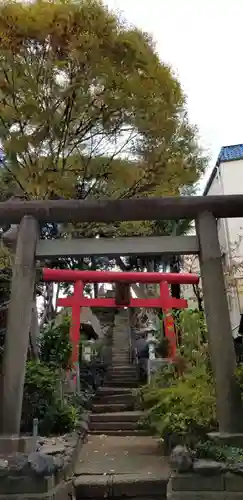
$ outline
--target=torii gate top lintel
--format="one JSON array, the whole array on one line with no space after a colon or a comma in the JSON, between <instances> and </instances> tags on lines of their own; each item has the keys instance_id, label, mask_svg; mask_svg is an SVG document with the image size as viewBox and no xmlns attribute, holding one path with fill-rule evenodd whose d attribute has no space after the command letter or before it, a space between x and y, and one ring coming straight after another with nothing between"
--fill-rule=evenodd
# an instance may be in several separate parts
<instances>
[{"instance_id":1,"label":"torii gate top lintel","mask_svg":"<svg viewBox=\"0 0 243 500\"><path fill-rule=\"evenodd\" d=\"M89 271L69 270L49 269L45 268L43 271L43 275L44 281L67 282L74 282L79 280L85 283L100 283L125 282L130 284L133 283L157 283L166 282L170 284L176 283L181 284L196 284L200 281L198 275L190 273L170 273L148 272L128 272L106 271Z\"/></svg>"}]
</instances>

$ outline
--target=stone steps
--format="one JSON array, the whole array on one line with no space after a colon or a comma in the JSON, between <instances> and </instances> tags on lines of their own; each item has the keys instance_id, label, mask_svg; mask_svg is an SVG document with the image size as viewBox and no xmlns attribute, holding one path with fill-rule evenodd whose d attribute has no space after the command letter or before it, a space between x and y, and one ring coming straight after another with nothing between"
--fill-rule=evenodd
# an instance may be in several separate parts
<instances>
[{"instance_id":1,"label":"stone steps","mask_svg":"<svg viewBox=\"0 0 243 500\"><path fill-rule=\"evenodd\" d=\"M112 354L112 360L113 366L116 366L116 363L117 361L121 361L125 362L122 364L125 365L129 366L129 354Z\"/></svg>"},{"instance_id":2,"label":"stone steps","mask_svg":"<svg viewBox=\"0 0 243 500\"><path fill-rule=\"evenodd\" d=\"M131 398L131 400L128 404L127 402L123 403L119 403L109 404L105 403L99 404L94 404L92 408L92 412L95 413L109 413L125 411L131 411L133 408L133 402Z\"/></svg>"},{"instance_id":3,"label":"stone steps","mask_svg":"<svg viewBox=\"0 0 243 500\"><path fill-rule=\"evenodd\" d=\"M166 492L168 479L162 471L160 475L156 476L154 475L142 477L138 474L136 474L132 473L123 474L91 475L82 475L75 478L73 483L77 500L99 499L110 498L120 500L127 498L143 500L166 500Z\"/></svg>"},{"instance_id":4,"label":"stone steps","mask_svg":"<svg viewBox=\"0 0 243 500\"><path fill-rule=\"evenodd\" d=\"M97 396L116 396L120 394L131 395L133 395L131 388L115 388L111 386L106 386L106 387L99 388L101 389L97 392Z\"/></svg>"},{"instance_id":5,"label":"stone steps","mask_svg":"<svg viewBox=\"0 0 243 500\"><path fill-rule=\"evenodd\" d=\"M89 430L89 434L94 435L99 435L103 434L109 436L148 436L148 431L141 429L142 430L138 429L127 430L129 429L123 430L121 429L117 430L111 429L109 430L105 430L101 432L101 430Z\"/></svg>"},{"instance_id":6,"label":"stone steps","mask_svg":"<svg viewBox=\"0 0 243 500\"><path fill-rule=\"evenodd\" d=\"M128 368L127 370L122 367L121 366L121 370L119 370L119 367L114 370L115 369L111 369L113 368L108 369L108 375L112 376L115 378L123 376L124 377L128 377L132 378L137 375L137 370L135 369L130 369Z\"/></svg>"},{"instance_id":7,"label":"stone steps","mask_svg":"<svg viewBox=\"0 0 243 500\"><path fill-rule=\"evenodd\" d=\"M111 394L107 393L109 394L104 394L100 396L96 396L95 401L94 399L94 404L99 404L106 405L112 404L110 405L119 404L125 404L130 406L130 405L134 403L134 397L132 393L123 393ZM117 387L113 389L121 389Z\"/></svg>"},{"instance_id":8,"label":"stone steps","mask_svg":"<svg viewBox=\"0 0 243 500\"><path fill-rule=\"evenodd\" d=\"M130 358L129 357L125 358L120 358L114 359L114 356L113 359L113 366L124 366L126 363L128 366Z\"/></svg>"},{"instance_id":9,"label":"stone steps","mask_svg":"<svg viewBox=\"0 0 243 500\"><path fill-rule=\"evenodd\" d=\"M116 421L110 420L108 421L90 421L89 428L89 432L95 431L99 431L100 434L106 434L108 430L110 432L108 433L123 431L128 431L133 433L133 431L139 430L137 421Z\"/></svg>"},{"instance_id":10,"label":"stone steps","mask_svg":"<svg viewBox=\"0 0 243 500\"><path fill-rule=\"evenodd\" d=\"M112 361L107 373L105 382L103 387L96 396L93 407L93 412L90 417L90 433L107 433L112 434L121 433L132 435L132 433L139 431L138 424L142 413L133 411L135 399L133 391L138 385L137 366L130 364L130 349L128 331L128 317L127 312L122 319L120 313L116 316L113 331L113 341L111 346L112 356Z\"/></svg>"},{"instance_id":11,"label":"stone steps","mask_svg":"<svg viewBox=\"0 0 243 500\"><path fill-rule=\"evenodd\" d=\"M137 371L137 369L135 365L131 366L122 365L118 366L112 366L109 368L108 369L108 374L111 374L115 376L122 375L120 374L132 376L136 375Z\"/></svg>"},{"instance_id":12,"label":"stone steps","mask_svg":"<svg viewBox=\"0 0 243 500\"><path fill-rule=\"evenodd\" d=\"M166 487L168 478L159 466L158 475L151 475L150 457L149 450L144 452L144 445L139 441L137 450L137 456L131 456L129 446L134 443L134 439L143 440L148 433L140 427L139 423L142 417L143 412L133 410L135 402L135 396L134 389L137 385L137 367L129 363L130 358L129 343L127 333L129 316L128 311L121 311L115 317L113 333L112 358L111 366L109 367L105 384L98 392L95 398L90 419L91 446L95 446L94 458L92 462L92 455L87 465L87 472L79 472L79 476L74 479L75 500L95 500L107 498L121 500L166 500ZM126 443L124 448L117 448L121 466L116 466L116 447L120 437L120 442ZM110 448L105 446L106 440L114 440ZM91 469L90 462L99 464L96 468ZM126 460L130 460L128 465L123 466ZM124 449L127 450L128 445L129 452L124 455ZM145 459L145 468L140 469ZM96 439L100 441L96 444L92 442ZM100 449L101 456L97 458Z\"/></svg>"},{"instance_id":13,"label":"stone steps","mask_svg":"<svg viewBox=\"0 0 243 500\"><path fill-rule=\"evenodd\" d=\"M138 384L136 380L132 380L128 381L121 379L122 380L117 379L119 380L112 380L112 384L114 388L134 388L134 389L138 387ZM110 379L108 382L110 386L111 382Z\"/></svg>"},{"instance_id":14,"label":"stone steps","mask_svg":"<svg viewBox=\"0 0 243 500\"><path fill-rule=\"evenodd\" d=\"M137 375L135 371L134 373L131 374L127 373L108 373L106 376L106 381L110 381L112 385L116 381L124 381L125 383L128 382L128 383L135 380L133 379L137 379Z\"/></svg>"},{"instance_id":15,"label":"stone steps","mask_svg":"<svg viewBox=\"0 0 243 500\"><path fill-rule=\"evenodd\" d=\"M121 411L113 413L115 412L100 413L100 414L96 413L92 413L90 417L90 421L93 422L133 422L137 423L141 419L142 415L142 411L124 411L120 412Z\"/></svg>"}]
</instances>

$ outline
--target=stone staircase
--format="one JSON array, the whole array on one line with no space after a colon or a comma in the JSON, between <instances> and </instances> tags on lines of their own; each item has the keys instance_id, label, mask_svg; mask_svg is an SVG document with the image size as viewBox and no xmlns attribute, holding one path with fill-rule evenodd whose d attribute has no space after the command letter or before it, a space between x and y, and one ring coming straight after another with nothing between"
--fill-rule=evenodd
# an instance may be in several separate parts
<instances>
[{"instance_id":1,"label":"stone staircase","mask_svg":"<svg viewBox=\"0 0 243 500\"><path fill-rule=\"evenodd\" d=\"M139 428L139 421L141 417L141 412L135 409L135 399L134 390L138 385L136 365L130 364L129 320L127 312L123 311L116 315L112 335L112 358L105 385L101 388L94 402L90 419L90 434L86 443L82 449L75 471L73 486L76 500L100 500L104 499L121 500L166 500L166 487L169 475L168 465L158 450L158 446L154 439L144 434Z\"/></svg>"},{"instance_id":2,"label":"stone staircase","mask_svg":"<svg viewBox=\"0 0 243 500\"><path fill-rule=\"evenodd\" d=\"M141 412L135 411L134 406L135 397L134 390L138 385L137 370L136 365L130 362L131 356L129 334L129 318L127 310L123 310L116 315L114 324L112 340L112 358L111 365L108 370L105 384L98 393L95 400L90 418L90 433L97 434L117 435L115 434L133 435L141 432L138 425L141 417Z\"/></svg>"}]
</instances>

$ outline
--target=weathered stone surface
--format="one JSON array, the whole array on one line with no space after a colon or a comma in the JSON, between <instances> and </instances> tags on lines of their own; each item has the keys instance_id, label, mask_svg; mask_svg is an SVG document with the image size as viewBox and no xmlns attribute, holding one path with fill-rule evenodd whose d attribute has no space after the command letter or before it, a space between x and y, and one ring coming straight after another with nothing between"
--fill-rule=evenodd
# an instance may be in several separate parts
<instances>
[{"instance_id":1,"label":"weathered stone surface","mask_svg":"<svg viewBox=\"0 0 243 500\"><path fill-rule=\"evenodd\" d=\"M243 476L243 463L237 463L235 464L229 465L228 468L232 473L237 474Z\"/></svg>"},{"instance_id":2,"label":"weathered stone surface","mask_svg":"<svg viewBox=\"0 0 243 500\"><path fill-rule=\"evenodd\" d=\"M77 477L74 481L74 486L76 493L77 498L104 498L108 497L111 492L111 488L112 484L111 480L111 476L101 475L85 475Z\"/></svg>"},{"instance_id":3,"label":"weathered stone surface","mask_svg":"<svg viewBox=\"0 0 243 500\"><path fill-rule=\"evenodd\" d=\"M35 448L35 439L31 436L23 436L21 437L13 435L14 436L6 436L2 435L4 436L0 436L0 455L4 457L5 456L16 453L28 453L32 452Z\"/></svg>"},{"instance_id":4,"label":"weathered stone surface","mask_svg":"<svg viewBox=\"0 0 243 500\"><path fill-rule=\"evenodd\" d=\"M35 453L31 453L28 457L28 460L31 470L37 474L35 475L45 476L49 476L51 475L56 471L54 459L52 456L37 452L33 452Z\"/></svg>"},{"instance_id":5,"label":"weathered stone surface","mask_svg":"<svg viewBox=\"0 0 243 500\"><path fill-rule=\"evenodd\" d=\"M168 494L167 495L167 500L241 500L242 497L237 497L233 496L231 497L227 497L225 496L225 492L173 492Z\"/></svg>"},{"instance_id":6,"label":"weathered stone surface","mask_svg":"<svg viewBox=\"0 0 243 500\"><path fill-rule=\"evenodd\" d=\"M166 495L167 480L161 476L148 476L143 477L139 474L134 474L120 474L113 476L112 485L112 496L117 497L128 497L133 498L139 496L149 497L151 494L162 498Z\"/></svg>"},{"instance_id":7,"label":"weathered stone surface","mask_svg":"<svg viewBox=\"0 0 243 500\"><path fill-rule=\"evenodd\" d=\"M228 473L226 473L224 478L225 482L225 490L229 492L241 492L242 494L242 499L243 497L243 477L242 477L239 475Z\"/></svg>"},{"instance_id":8,"label":"weathered stone surface","mask_svg":"<svg viewBox=\"0 0 243 500\"><path fill-rule=\"evenodd\" d=\"M85 412L82 414L82 421L88 422L89 420L89 413Z\"/></svg>"},{"instance_id":9,"label":"weathered stone surface","mask_svg":"<svg viewBox=\"0 0 243 500\"><path fill-rule=\"evenodd\" d=\"M243 496L241 491L241 493L237 492L233 493L234 492L227 493L227 491L223 499L224 500L242 500ZM218 498L214 499L217 500L218 500Z\"/></svg>"},{"instance_id":10,"label":"weathered stone surface","mask_svg":"<svg viewBox=\"0 0 243 500\"><path fill-rule=\"evenodd\" d=\"M224 479L223 475L216 475L212 480L211 476L203 476L195 473L193 474L180 474L172 476L170 480L170 483L172 491L179 491L183 492L188 491L198 492L209 491L224 491Z\"/></svg>"},{"instance_id":11,"label":"weathered stone surface","mask_svg":"<svg viewBox=\"0 0 243 500\"><path fill-rule=\"evenodd\" d=\"M60 470L64 467L64 463L65 463L64 457L60 456L56 456L55 455L54 460L55 471L59 471Z\"/></svg>"},{"instance_id":12,"label":"weathered stone surface","mask_svg":"<svg viewBox=\"0 0 243 500\"><path fill-rule=\"evenodd\" d=\"M30 476L12 476L10 475L0 479L0 494L9 494L14 495L12 494L40 493L48 491L54 487L54 480L52 477L34 478Z\"/></svg>"},{"instance_id":13,"label":"weathered stone surface","mask_svg":"<svg viewBox=\"0 0 243 500\"><path fill-rule=\"evenodd\" d=\"M8 473L8 460L6 460L2 458L0 460L0 478L6 476Z\"/></svg>"},{"instance_id":14,"label":"weathered stone surface","mask_svg":"<svg viewBox=\"0 0 243 500\"><path fill-rule=\"evenodd\" d=\"M217 474L219 474L225 469L225 465L222 463L211 460L207 460L199 459L201 460L196 460L193 464L193 469L195 473L202 475L209 476Z\"/></svg>"},{"instance_id":15,"label":"weathered stone surface","mask_svg":"<svg viewBox=\"0 0 243 500\"><path fill-rule=\"evenodd\" d=\"M10 475L25 475L29 473L30 471L28 459L28 455L26 454L20 454L20 453L8 457L8 468Z\"/></svg>"},{"instance_id":16,"label":"weathered stone surface","mask_svg":"<svg viewBox=\"0 0 243 500\"><path fill-rule=\"evenodd\" d=\"M177 445L173 450L170 456L170 463L172 470L177 471L182 473L191 471L193 466L193 462L192 457L188 449L184 446Z\"/></svg>"},{"instance_id":17,"label":"weathered stone surface","mask_svg":"<svg viewBox=\"0 0 243 500\"><path fill-rule=\"evenodd\" d=\"M83 433L84 433L88 432L89 428L89 426L87 422L88 421L82 420L80 423L80 428Z\"/></svg>"},{"instance_id":18,"label":"weathered stone surface","mask_svg":"<svg viewBox=\"0 0 243 500\"><path fill-rule=\"evenodd\" d=\"M32 493L30 492L11 494L0 494L0 500L66 500L72 497L72 486L71 482L68 483L63 481L55 487L48 491L39 493L37 492Z\"/></svg>"},{"instance_id":19,"label":"weathered stone surface","mask_svg":"<svg viewBox=\"0 0 243 500\"><path fill-rule=\"evenodd\" d=\"M59 454L64 454L66 449L66 448L65 444L58 444L54 445L45 445L41 447L41 453L48 455L54 455L52 456Z\"/></svg>"},{"instance_id":20,"label":"weathered stone surface","mask_svg":"<svg viewBox=\"0 0 243 500\"><path fill-rule=\"evenodd\" d=\"M243 447L243 433L228 433L216 432L207 433L209 438L217 443L235 447Z\"/></svg>"}]
</instances>

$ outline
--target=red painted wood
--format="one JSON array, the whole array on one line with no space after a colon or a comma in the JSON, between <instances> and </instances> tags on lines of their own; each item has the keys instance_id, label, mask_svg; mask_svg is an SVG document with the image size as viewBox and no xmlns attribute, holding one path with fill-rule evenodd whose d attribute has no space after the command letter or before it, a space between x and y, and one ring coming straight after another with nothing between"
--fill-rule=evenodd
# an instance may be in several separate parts
<instances>
[{"instance_id":1,"label":"red painted wood","mask_svg":"<svg viewBox=\"0 0 243 500\"><path fill-rule=\"evenodd\" d=\"M82 297L79 301L79 307L94 307L115 308L119 308L116 303L114 298L92 298ZM148 308L163 308L164 301L159 297L155 298L145 298L143 299L131 298L129 307ZM184 299L178 299L171 297L170 300L170 308L178 309L187 307L187 301ZM73 295L65 298L59 298L57 302L57 306L68 307L72 307L73 301ZM120 308L124 308L121 305Z\"/></svg>"},{"instance_id":2,"label":"red painted wood","mask_svg":"<svg viewBox=\"0 0 243 500\"><path fill-rule=\"evenodd\" d=\"M176 354L177 342L174 322L170 310L177 308L186 308L188 305L186 299L177 299L170 296L169 289L169 284L173 283L188 284L198 283L199 276L189 273L185 274L181 273L152 273L130 272L94 271L63 270L49 269L43 269L43 277L44 281L64 282L74 282L74 291L73 295L63 298L57 299L57 306L70 307L72 311L72 319L70 331L70 338L73 346L72 357L72 363L78 362L79 352L80 330L80 315L82 307L117 307L115 298L87 298L83 296L83 291L85 283L94 282L108 283L113 282L136 283L160 283L160 296L149 298L130 298L130 302L128 307L147 308L157 308L162 309L165 313L164 324L165 334L169 341L170 347L170 358L174 358Z\"/></svg>"},{"instance_id":3,"label":"red painted wood","mask_svg":"<svg viewBox=\"0 0 243 500\"><path fill-rule=\"evenodd\" d=\"M43 281L66 282L82 281L85 283L113 283L117 282L136 283L160 283L164 281L170 284L178 283L179 284L195 284L199 282L199 276L191 273L164 273L130 272L100 271L90 271L68 270L51 269L43 268Z\"/></svg>"}]
</instances>

